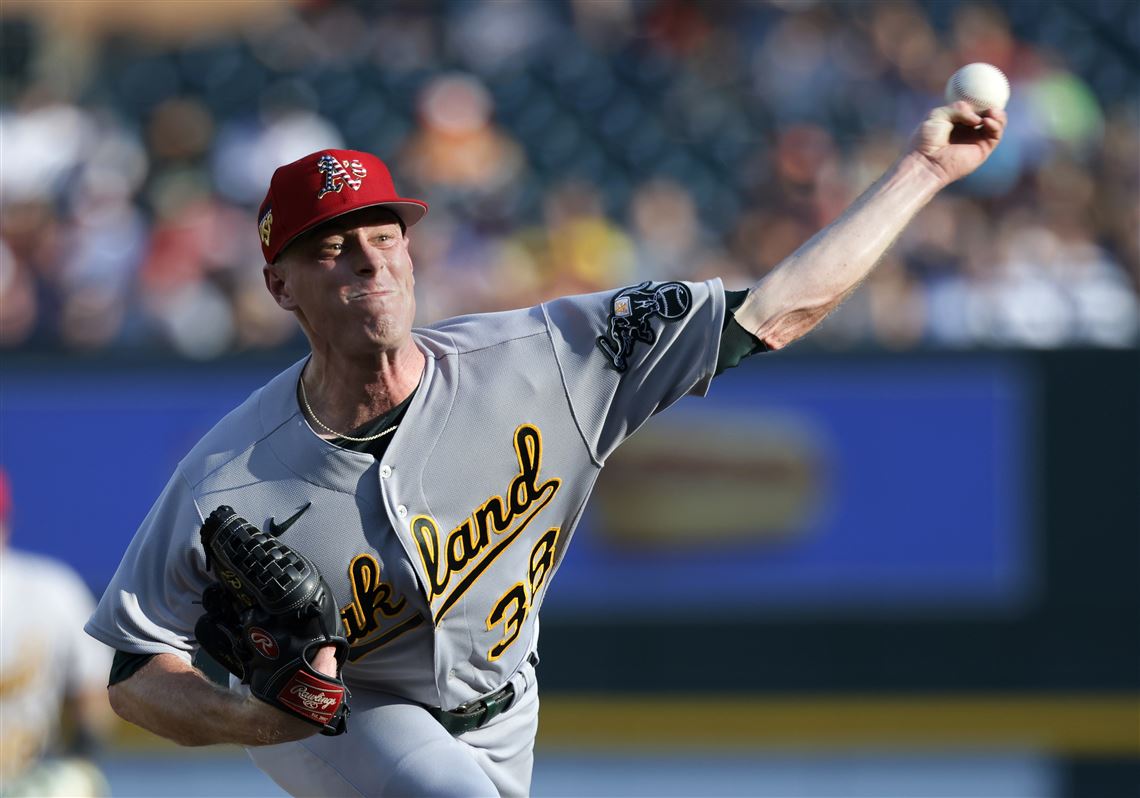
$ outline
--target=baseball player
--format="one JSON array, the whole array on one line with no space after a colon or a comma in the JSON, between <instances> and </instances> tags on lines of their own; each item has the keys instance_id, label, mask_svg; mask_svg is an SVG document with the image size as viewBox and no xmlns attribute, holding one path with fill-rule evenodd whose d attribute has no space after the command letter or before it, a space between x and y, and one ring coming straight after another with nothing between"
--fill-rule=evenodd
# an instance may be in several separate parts
<instances>
[{"instance_id":1,"label":"baseball player","mask_svg":"<svg viewBox=\"0 0 1140 798\"><path fill-rule=\"evenodd\" d=\"M13 798L20 796L97 796L107 794L106 780L88 757L94 744L109 733L113 719L103 687L110 658L108 650L83 633L83 624L95 606L93 596L78 575L64 563L8 546L12 499L6 472L0 467L0 797Z\"/></svg>"},{"instance_id":2,"label":"baseball player","mask_svg":"<svg viewBox=\"0 0 1140 798\"><path fill-rule=\"evenodd\" d=\"M529 788L539 704L536 676L540 608L598 474L612 451L653 415L686 394L705 394L714 376L750 353L781 348L810 330L862 280L906 224L942 187L976 169L998 144L1006 121L1002 111L977 114L962 103L933 110L917 130L906 153L853 206L747 292L726 292L719 281L649 283L611 292L562 298L523 310L461 317L414 330L413 268L407 233L428 211L423 202L398 196L384 163L370 154L338 150L320 151L276 170L258 216L267 288L281 308L296 315L312 351L257 391L206 435L182 461L137 533L87 629L118 652L111 674L111 703L124 718L182 744L238 743L282 788L295 795L525 795ZM200 644L234 673L229 690L211 684L190 662Z\"/></svg>"}]
</instances>

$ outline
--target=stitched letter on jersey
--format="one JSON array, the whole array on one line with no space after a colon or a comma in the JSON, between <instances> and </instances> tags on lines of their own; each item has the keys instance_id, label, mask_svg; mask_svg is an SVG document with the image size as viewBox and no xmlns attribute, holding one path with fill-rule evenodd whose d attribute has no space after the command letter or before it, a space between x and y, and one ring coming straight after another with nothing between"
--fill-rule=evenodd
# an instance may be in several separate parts
<instances>
[{"instance_id":1,"label":"stitched letter on jersey","mask_svg":"<svg viewBox=\"0 0 1140 798\"><path fill-rule=\"evenodd\" d=\"M523 424L513 433L518 470L503 495L494 495L473 511L469 517L443 537L435 520L428 516L416 516L410 527L428 579L429 600L433 609L433 621L437 624L487 570L495 560L515 542L541 510L549 504L561 486L561 480L555 477L539 482L542 454L541 434L535 425Z\"/></svg>"},{"instance_id":2,"label":"stitched letter on jersey","mask_svg":"<svg viewBox=\"0 0 1140 798\"><path fill-rule=\"evenodd\" d=\"M360 554L353 559L348 569L353 600L341 609L341 617L347 639L350 645L349 660L354 662L382 647L406 632L421 625L424 620L417 612L393 625L381 624L380 616L389 619L397 617L407 605L405 596L395 597L393 586L381 579L381 566L375 557L370 554Z\"/></svg>"},{"instance_id":3,"label":"stitched letter on jersey","mask_svg":"<svg viewBox=\"0 0 1140 798\"><path fill-rule=\"evenodd\" d=\"M503 628L503 636L487 653L488 659L492 661L497 659L516 641L528 615L534 606L534 599L553 566L558 536L560 531L558 527L552 527L543 534L531 549L527 579L512 586L493 607L486 620L486 628L489 632L501 624Z\"/></svg>"}]
</instances>

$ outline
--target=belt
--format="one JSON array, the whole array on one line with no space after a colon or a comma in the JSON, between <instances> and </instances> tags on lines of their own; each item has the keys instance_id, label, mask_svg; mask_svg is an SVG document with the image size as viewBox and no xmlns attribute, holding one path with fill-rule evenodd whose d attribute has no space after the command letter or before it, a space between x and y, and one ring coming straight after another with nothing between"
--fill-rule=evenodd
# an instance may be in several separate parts
<instances>
[{"instance_id":1,"label":"belt","mask_svg":"<svg viewBox=\"0 0 1140 798\"><path fill-rule=\"evenodd\" d=\"M509 683L498 691L480 700L459 706L454 710L449 711L434 707L428 707L429 713L450 733L455 736L480 728L507 709L515 699L515 688Z\"/></svg>"},{"instance_id":2,"label":"belt","mask_svg":"<svg viewBox=\"0 0 1140 798\"><path fill-rule=\"evenodd\" d=\"M512 704L516 694L513 684L509 683L492 694L476 701L461 705L450 711L435 707L427 707L429 713L454 737L482 727L507 710ZM533 665L537 664L537 657L532 653L527 660Z\"/></svg>"}]
</instances>

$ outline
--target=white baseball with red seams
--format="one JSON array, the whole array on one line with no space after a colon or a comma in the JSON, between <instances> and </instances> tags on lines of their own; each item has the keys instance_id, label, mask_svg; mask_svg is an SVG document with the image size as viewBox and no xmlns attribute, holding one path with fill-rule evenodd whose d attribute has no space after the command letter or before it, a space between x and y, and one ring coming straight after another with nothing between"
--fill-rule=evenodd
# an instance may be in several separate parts
<instances>
[{"instance_id":1,"label":"white baseball with red seams","mask_svg":"<svg viewBox=\"0 0 1140 798\"><path fill-rule=\"evenodd\" d=\"M962 101L968 102L977 113L989 109L1004 109L1010 97L1010 85L1004 73L992 64L978 62L966 65L953 74L947 84L945 94L947 103Z\"/></svg>"}]
</instances>

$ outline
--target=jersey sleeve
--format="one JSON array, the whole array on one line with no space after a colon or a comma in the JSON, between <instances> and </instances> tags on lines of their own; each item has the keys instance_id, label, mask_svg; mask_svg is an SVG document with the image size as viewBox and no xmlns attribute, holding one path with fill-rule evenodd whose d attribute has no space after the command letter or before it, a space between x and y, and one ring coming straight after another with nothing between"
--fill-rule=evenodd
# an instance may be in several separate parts
<instances>
[{"instance_id":1,"label":"jersey sleeve","mask_svg":"<svg viewBox=\"0 0 1140 798\"><path fill-rule=\"evenodd\" d=\"M567 297L546 303L543 307L566 392L575 421L595 460L601 464L624 439L642 426L647 419L687 394L705 395L716 368L725 308L725 293L718 279L703 282L644 282L619 291Z\"/></svg>"},{"instance_id":2,"label":"jersey sleeve","mask_svg":"<svg viewBox=\"0 0 1140 798\"><path fill-rule=\"evenodd\" d=\"M137 653L172 653L189 660L196 644L193 635L194 625L201 614L200 599L202 591L211 580L205 569L204 555L196 534L203 520L189 485L180 470L176 472L138 529L112 580L85 627L87 633L115 649Z\"/></svg>"}]
</instances>

